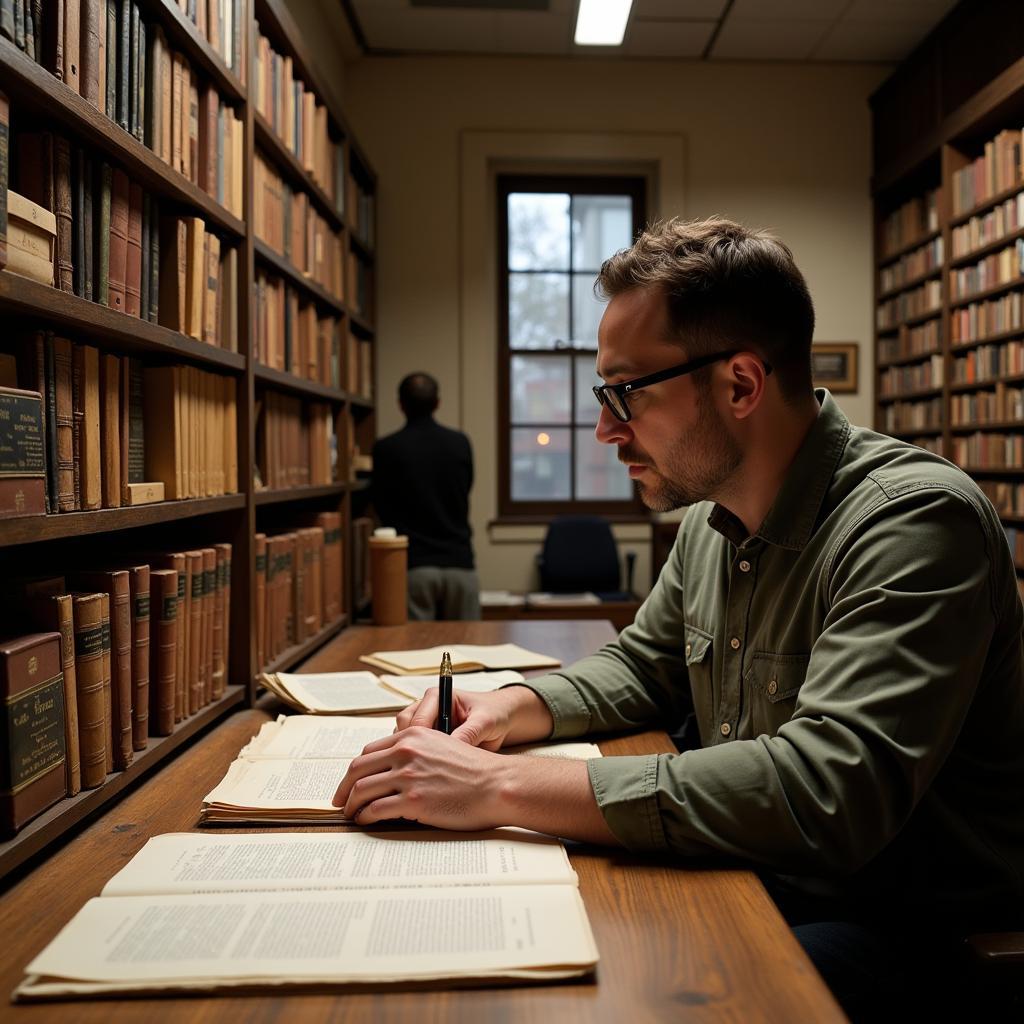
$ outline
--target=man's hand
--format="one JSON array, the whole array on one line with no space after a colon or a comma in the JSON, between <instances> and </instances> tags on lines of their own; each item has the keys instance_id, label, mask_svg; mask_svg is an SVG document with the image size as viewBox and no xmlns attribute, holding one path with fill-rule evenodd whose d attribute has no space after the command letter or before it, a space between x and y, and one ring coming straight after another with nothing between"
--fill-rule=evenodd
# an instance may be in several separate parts
<instances>
[{"instance_id":1,"label":"man's hand","mask_svg":"<svg viewBox=\"0 0 1024 1024\"><path fill-rule=\"evenodd\" d=\"M452 717L455 726L451 736L470 745L494 752L503 746L538 741L549 737L553 729L553 720L543 700L527 687L513 686L486 693L458 691L456 675L454 682ZM438 714L439 694L437 688L431 688L421 700L402 710L397 717L397 733L416 726L434 730Z\"/></svg>"}]
</instances>

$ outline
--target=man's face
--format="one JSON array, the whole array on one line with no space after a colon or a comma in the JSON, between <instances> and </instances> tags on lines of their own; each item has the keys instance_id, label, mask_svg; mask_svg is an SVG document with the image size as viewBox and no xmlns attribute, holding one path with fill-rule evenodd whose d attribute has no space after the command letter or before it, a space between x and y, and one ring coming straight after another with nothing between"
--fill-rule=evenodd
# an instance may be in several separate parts
<instances>
[{"instance_id":1,"label":"man's face","mask_svg":"<svg viewBox=\"0 0 1024 1024\"><path fill-rule=\"evenodd\" d=\"M710 389L704 389L693 376L687 375L645 387L627 396L632 419L623 424L603 405L595 434L600 442L617 445L619 460L627 465L630 478L636 481L642 501L651 509L662 513L713 497L739 466L742 456L736 441L727 431ZM671 338L665 298L659 291L650 288L632 290L612 298L606 309L598 332L598 374L608 383L619 383L677 365L692 356ZM720 364L712 364L710 371L698 371L713 374Z\"/></svg>"}]
</instances>

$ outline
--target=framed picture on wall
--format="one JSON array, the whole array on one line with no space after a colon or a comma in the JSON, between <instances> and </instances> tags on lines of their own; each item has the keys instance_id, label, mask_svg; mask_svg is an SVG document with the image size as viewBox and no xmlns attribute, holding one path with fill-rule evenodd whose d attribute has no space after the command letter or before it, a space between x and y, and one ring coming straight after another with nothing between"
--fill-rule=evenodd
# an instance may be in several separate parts
<instances>
[{"instance_id":1,"label":"framed picture on wall","mask_svg":"<svg viewBox=\"0 0 1024 1024\"><path fill-rule=\"evenodd\" d=\"M811 349L812 378L814 385L824 387L835 393L855 393L858 389L858 343L836 343L814 342Z\"/></svg>"}]
</instances>

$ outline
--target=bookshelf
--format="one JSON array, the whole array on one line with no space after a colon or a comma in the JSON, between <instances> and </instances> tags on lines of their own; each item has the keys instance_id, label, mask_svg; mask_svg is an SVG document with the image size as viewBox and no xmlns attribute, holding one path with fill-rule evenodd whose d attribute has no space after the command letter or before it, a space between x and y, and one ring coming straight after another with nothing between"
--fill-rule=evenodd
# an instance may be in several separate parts
<instances>
[{"instance_id":1,"label":"bookshelf","mask_svg":"<svg viewBox=\"0 0 1024 1024\"><path fill-rule=\"evenodd\" d=\"M872 97L875 164L872 186L875 209L875 428L945 455L975 478L995 504L1016 557L1019 587L1024 595L1024 546L1017 538L1024 521L1024 176L1024 58L1004 47L969 47L967 37L990 40L1023 22L1020 6L987 0L975 6L961 4ZM963 58L953 70L940 56L955 51Z\"/></svg>"},{"instance_id":2,"label":"bookshelf","mask_svg":"<svg viewBox=\"0 0 1024 1024\"><path fill-rule=\"evenodd\" d=\"M226 683L223 694L175 724L170 736L153 736L126 769L108 774L103 784L57 803L0 845L0 885L123 793L223 717L255 702L259 671L292 669L353 621L353 594L363 583L352 579L352 522L364 514L369 489L352 464L354 445L368 453L375 431L372 379L376 295L373 291L376 178L334 95L305 56L301 36L282 0L232 0L242 12L235 54L229 61L230 38L213 44L175 0L136 0L140 17L152 32L158 25L169 47L186 60L199 90L211 87L241 128L242 189L234 211L216 197L219 187L204 188L152 149L149 133L127 131L11 41L0 34L0 89L9 99L13 148L24 125L61 134L96 160L111 163L174 216L199 217L223 246L237 251L237 282L231 300L237 325L236 351L221 334L222 345L0 269L0 313L5 325L0 354L6 353L5 338L41 328L104 352L139 359L146 366L185 366L218 376L235 397L238 493L0 520L0 575L11 576L61 575L65 566L117 566L128 552L169 551L227 541L232 547ZM257 533L273 536L311 525L325 512L341 514L341 614L312 628L260 665L257 656ZM318 457L330 460L328 482L264 488L252 471L266 455L259 447L268 395L320 409L334 439L319 442ZM270 245L255 232L254 164L258 156L301 202L316 226L316 252L327 246L339 254L333 279ZM262 94L256 58L262 36L290 66L292 80L314 97L305 109L333 149L304 147L256 109ZM260 360L260 315L251 302L260 275L282 281L314 328L318 349L289 349L290 365L270 365ZM359 339L359 361L347 351L353 337ZM345 204L353 196L359 207L350 213Z\"/></svg>"}]
</instances>

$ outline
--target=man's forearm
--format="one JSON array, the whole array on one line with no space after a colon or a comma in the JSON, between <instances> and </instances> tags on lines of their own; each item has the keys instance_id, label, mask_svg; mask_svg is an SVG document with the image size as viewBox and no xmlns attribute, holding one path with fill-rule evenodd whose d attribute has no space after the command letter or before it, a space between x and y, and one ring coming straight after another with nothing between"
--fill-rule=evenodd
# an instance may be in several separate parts
<instances>
[{"instance_id":1,"label":"man's forearm","mask_svg":"<svg viewBox=\"0 0 1024 1024\"><path fill-rule=\"evenodd\" d=\"M535 692L526 686L514 684L501 689L512 705L509 714L510 728L503 745L509 746L546 740L550 737L554 726L552 715L543 699Z\"/></svg>"}]
</instances>

